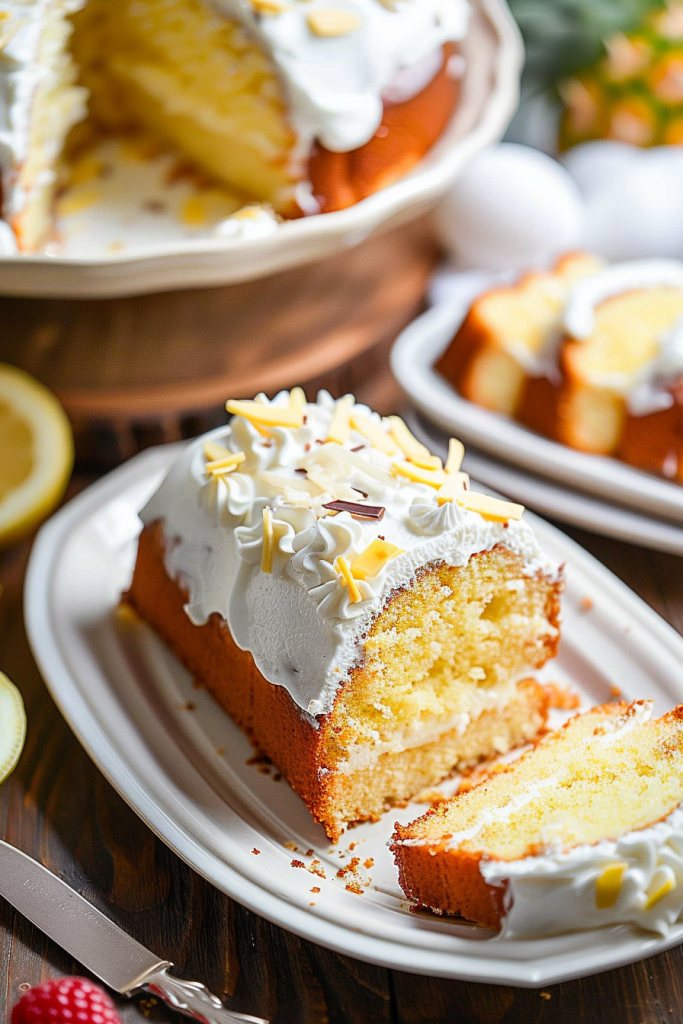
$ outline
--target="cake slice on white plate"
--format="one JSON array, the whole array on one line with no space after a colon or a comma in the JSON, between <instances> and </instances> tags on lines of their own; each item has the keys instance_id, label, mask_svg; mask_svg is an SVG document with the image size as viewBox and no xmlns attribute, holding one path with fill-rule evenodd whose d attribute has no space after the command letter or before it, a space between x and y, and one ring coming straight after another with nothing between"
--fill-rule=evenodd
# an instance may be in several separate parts
<instances>
[{"instance_id":1,"label":"cake slice on white plate","mask_svg":"<svg viewBox=\"0 0 683 1024\"><path fill-rule=\"evenodd\" d=\"M549 734L534 748L468 792L461 793L406 826L397 825L392 844L403 889L412 900L439 913L459 915L513 937L535 937L630 922L663 935L683 913L683 705L656 720L651 718L653 701L606 704L571 718L559 731Z\"/></svg>"}]
</instances>

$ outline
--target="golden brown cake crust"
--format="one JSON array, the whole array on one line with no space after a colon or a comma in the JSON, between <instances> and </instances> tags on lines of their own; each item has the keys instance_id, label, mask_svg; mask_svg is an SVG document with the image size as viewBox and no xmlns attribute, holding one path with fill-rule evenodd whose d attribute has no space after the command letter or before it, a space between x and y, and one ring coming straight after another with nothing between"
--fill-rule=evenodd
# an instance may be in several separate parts
<instances>
[{"instance_id":1,"label":"golden brown cake crust","mask_svg":"<svg viewBox=\"0 0 683 1024\"><path fill-rule=\"evenodd\" d=\"M448 73L448 62L457 49L453 44L446 44L442 66L434 78L419 94L399 104L385 104L381 126L369 142L355 150L343 153L334 153L316 143L309 161L309 177L314 195L320 205L320 212L325 213L347 208L392 183L409 172L436 142L446 127L457 105L460 88L459 80Z\"/></svg>"},{"instance_id":2,"label":"golden brown cake crust","mask_svg":"<svg viewBox=\"0 0 683 1024\"><path fill-rule=\"evenodd\" d=\"M531 679L520 682L512 699L502 710L486 710L462 733L456 728L430 743L383 758L373 767L349 774L331 771L329 753L334 741L333 712L320 718L315 726L283 687L270 684L256 667L251 654L236 645L224 620L214 613L205 625L194 625L184 610L188 594L165 572L165 539L162 524L157 521L142 530L132 584L123 598L147 621L193 674L252 740L280 769L334 842L350 821L377 818L387 808L444 779L458 764L473 763L485 756L494 756L502 736L506 750L535 738L545 725L548 712L547 690ZM550 587L545 614L553 629L535 659L539 666L557 652L560 584ZM355 673L363 673L362 663L351 674Z\"/></svg>"}]
</instances>

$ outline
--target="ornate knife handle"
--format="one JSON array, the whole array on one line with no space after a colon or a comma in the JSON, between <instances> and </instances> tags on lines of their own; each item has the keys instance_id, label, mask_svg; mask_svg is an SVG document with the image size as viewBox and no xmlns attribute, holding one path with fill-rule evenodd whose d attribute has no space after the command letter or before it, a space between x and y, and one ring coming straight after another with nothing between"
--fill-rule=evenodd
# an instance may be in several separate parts
<instances>
[{"instance_id":1,"label":"ornate knife handle","mask_svg":"<svg viewBox=\"0 0 683 1024\"><path fill-rule=\"evenodd\" d=\"M225 1008L218 997L214 996L202 983L185 981L168 973L168 967L163 965L146 976L136 985L136 989L142 989L161 999L170 1007L194 1019L202 1024L269 1024L265 1019L232 1011Z\"/></svg>"}]
</instances>

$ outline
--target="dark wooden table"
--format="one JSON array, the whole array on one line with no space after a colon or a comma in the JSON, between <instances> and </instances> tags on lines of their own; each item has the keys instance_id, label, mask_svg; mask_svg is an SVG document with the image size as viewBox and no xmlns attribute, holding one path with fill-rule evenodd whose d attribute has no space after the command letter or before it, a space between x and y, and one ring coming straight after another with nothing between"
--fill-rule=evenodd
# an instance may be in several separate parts
<instances>
[{"instance_id":1,"label":"dark wooden table","mask_svg":"<svg viewBox=\"0 0 683 1024\"><path fill-rule=\"evenodd\" d=\"M19 685L25 700L29 722L27 742L17 771L0 789L0 834L51 868L144 944L174 963L185 977L203 981L232 1008L271 1018L274 1024L443 1024L575 1024L579 1021L613 1024L677 1024L683 1020L683 957L680 947L637 964L583 980L531 990L441 980L391 971L335 954L269 924L213 888L167 849L122 801L85 754L51 700L29 650L22 619L22 585L29 544L0 554L0 667ZM26 987L60 974L83 973L81 967L0 899L0 1019L9 1021L9 1011ZM683 561L572 530L574 536L622 578L676 628L683 633ZM184 1020L149 1000L118 1001L123 1022Z\"/></svg>"}]
</instances>

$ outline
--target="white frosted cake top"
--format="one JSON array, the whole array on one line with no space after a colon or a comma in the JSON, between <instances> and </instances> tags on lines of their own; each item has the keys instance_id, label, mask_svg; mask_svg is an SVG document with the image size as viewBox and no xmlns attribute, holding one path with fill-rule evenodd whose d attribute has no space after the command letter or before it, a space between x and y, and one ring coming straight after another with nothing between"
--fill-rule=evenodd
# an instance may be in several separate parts
<instances>
[{"instance_id":1,"label":"white frosted cake top","mask_svg":"<svg viewBox=\"0 0 683 1024\"><path fill-rule=\"evenodd\" d=\"M465 0L281 0L211 0L214 6L255 34L272 60L287 93L290 121L300 140L303 156L316 138L329 150L346 153L370 141L382 121L383 95L395 101L406 99L424 89L440 67L442 45L462 39L466 35L470 8Z\"/></svg>"},{"instance_id":2,"label":"white frosted cake top","mask_svg":"<svg viewBox=\"0 0 683 1024\"><path fill-rule=\"evenodd\" d=\"M359 641L394 589L411 583L418 568L440 560L455 566L466 564L471 555L502 544L523 558L526 573L557 575L557 567L544 557L528 524L520 519L522 508L468 491L466 475L459 472L460 450L456 442L446 467L414 439L397 417L384 420L348 396L336 402L324 391L315 404L306 404L302 392L280 393L270 404L262 395L253 403L229 403L229 409L242 411L229 424L191 443L176 461L162 485L140 515L145 524L163 520L167 572L188 590L187 612L194 624L204 624L214 612L225 619L238 646L251 652L259 670L269 682L285 686L298 706L313 716L330 711L337 688L361 657ZM351 502L350 510L325 507L336 501Z\"/></svg>"}]
</instances>

